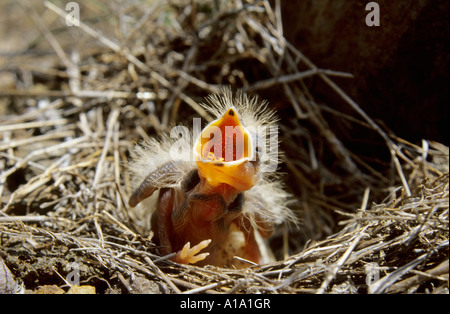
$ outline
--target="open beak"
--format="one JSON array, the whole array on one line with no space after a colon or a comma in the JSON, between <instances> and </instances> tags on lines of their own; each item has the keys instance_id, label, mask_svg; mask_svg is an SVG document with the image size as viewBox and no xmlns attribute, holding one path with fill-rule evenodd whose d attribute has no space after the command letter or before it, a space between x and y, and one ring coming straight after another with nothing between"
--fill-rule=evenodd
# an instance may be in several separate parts
<instances>
[{"instance_id":1,"label":"open beak","mask_svg":"<svg viewBox=\"0 0 450 314\"><path fill-rule=\"evenodd\" d=\"M255 161L255 145L254 140L247 129L241 123L234 105L226 111L219 119L213 121L206 126L200 134L194 144L194 155L199 171L199 175L205 178L210 185L217 186L223 183L230 185L240 191L244 191L249 189L255 185L259 177L256 163L250 161Z\"/></svg>"}]
</instances>

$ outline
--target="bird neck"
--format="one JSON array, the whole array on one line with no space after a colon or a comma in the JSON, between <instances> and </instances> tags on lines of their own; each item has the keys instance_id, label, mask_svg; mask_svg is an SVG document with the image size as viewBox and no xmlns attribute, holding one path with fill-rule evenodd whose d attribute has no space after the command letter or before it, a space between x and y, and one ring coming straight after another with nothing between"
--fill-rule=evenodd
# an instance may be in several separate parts
<instances>
[{"instance_id":1,"label":"bird neck","mask_svg":"<svg viewBox=\"0 0 450 314\"><path fill-rule=\"evenodd\" d=\"M228 206L237 196L237 195L242 192L233 187L227 184L223 183L220 184L216 186L210 184L206 179L202 178L201 179L199 183L196 188L196 193L200 194L209 195L221 195L225 201L225 202Z\"/></svg>"}]
</instances>

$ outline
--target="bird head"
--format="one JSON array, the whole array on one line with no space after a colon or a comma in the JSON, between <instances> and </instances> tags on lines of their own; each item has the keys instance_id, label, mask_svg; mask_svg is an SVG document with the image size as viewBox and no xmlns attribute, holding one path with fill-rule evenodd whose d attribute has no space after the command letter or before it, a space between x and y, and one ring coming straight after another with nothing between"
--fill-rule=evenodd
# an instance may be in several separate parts
<instances>
[{"instance_id":1,"label":"bird head","mask_svg":"<svg viewBox=\"0 0 450 314\"><path fill-rule=\"evenodd\" d=\"M244 191L248 190L254 186L258 180L259 176L258 166L259 162L257 156L256 139L246 127L242 124L235 106L232 106L225 111L222 116L208 124L198 136L194 143L194 157L198 168L199 176L205 179L210 185L215 186L222 184L226 184L234 188L239 191Z\"/></svg>"}]
</instances>

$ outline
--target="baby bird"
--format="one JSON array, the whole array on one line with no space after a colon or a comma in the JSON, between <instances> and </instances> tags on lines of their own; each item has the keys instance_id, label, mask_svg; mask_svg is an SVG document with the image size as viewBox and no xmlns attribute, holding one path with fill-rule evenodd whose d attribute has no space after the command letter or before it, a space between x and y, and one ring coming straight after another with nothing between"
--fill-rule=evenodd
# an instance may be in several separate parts
<instances>
[{"instance_id":1,"label":"baby bird","mask_svg":"<svg viewBox=\"0 0 450 314\"><path fill-rule=\"evenodd\" d=\"M278 158L277 119L274 112L268 108L266 102L260 102L256 97L250 98L241 91L234 97L230 89L223 89L221 94L210 95L202 106L217 118L210 123L200 132L192 137L186 127L173 127L171 134L137 145L132 154L130 169L134 177L134 191L129 200L129 205L133 207L137 206L141 212L151 216L151 225L155 241L159 246L161 255L176 253L172 260L180 263L242 268L254 263L259 264L270 262L272 257L263 240L272 234L275 226L285 221L294 219L292 212L285 206L290 195L283 190L276 173Z\"/></svg>"}]
</instances>

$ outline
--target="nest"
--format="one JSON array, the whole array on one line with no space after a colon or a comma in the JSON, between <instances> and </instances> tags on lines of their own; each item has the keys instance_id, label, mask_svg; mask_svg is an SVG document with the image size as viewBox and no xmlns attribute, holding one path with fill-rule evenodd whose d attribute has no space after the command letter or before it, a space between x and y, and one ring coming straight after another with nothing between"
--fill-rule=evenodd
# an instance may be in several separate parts
<instances>
[{"instance_id":1,"label":"nest","mask_svg":"<svg viewBox=\"0 0 450 314\"><path fill-rule=\"evenodd\" d=\"M0 215L0 292L64 292L72 285L93 287L99 293L448 293L448 262L449 152L447 146L425 140L418 146L397 137L372 119L335 82L335 78L351 80L351 74L319 68L284 38L278 1L272 6L266 1L192 2L180 0L167 4L156 2L145 7L133 2L122 4L101 1L99 5L83 4L80 26L68 27L65 23L66 11L50 2L38 7L24 0L16 3L2 3L2 13L23 16L18 31L37 29L20 44L12 45L12 54L1 58L0 177L1 210ZM222 85L230 85L267 98L280 116L280 135L285 162L280 170L285 172L286 188L294 195L289 205L299 217L301 228L282 228L269 242L281 261L242 270L176 264L158 255L149 233L142 230L126 203L131 192L127 163L130 151L138 141L166 132L172 124L187 123L199 115L205 123L212 119L198 104L209 93L219 92ZM320 81L350 109L344 113L317 101L308 88L311 81ZM347 133L370 135L370 145L383 153L366 155L346 140ZM333 129L335 120L343 121L343 132Z\"/></svg>"}]
</instances>

